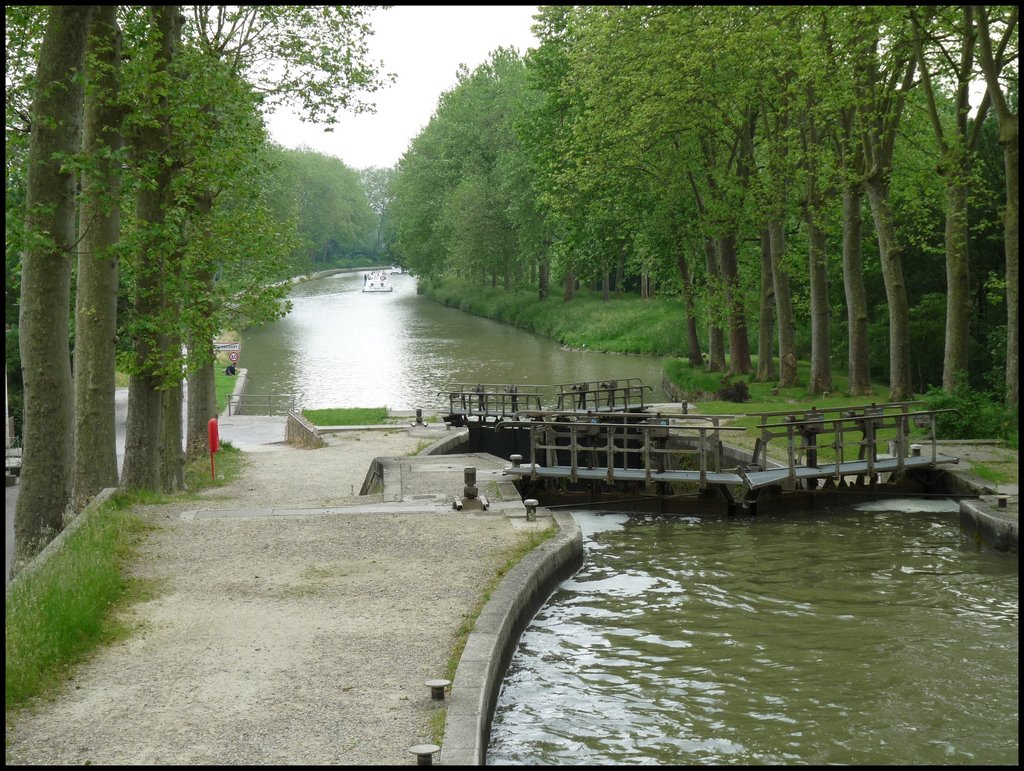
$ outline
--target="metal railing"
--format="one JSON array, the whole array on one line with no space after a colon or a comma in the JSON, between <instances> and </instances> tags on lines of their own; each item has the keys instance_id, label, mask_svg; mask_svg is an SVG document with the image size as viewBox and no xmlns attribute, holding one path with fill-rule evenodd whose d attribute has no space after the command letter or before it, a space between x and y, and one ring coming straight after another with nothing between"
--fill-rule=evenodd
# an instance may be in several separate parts
<instances>
[{"instance_id":1,"label":"metal railing","mask_svg":"<svg viewBox=\"0 0 1024 771\"><path fill-rule=\"evenodd\" d=\"M599 381L589 381L556 385L558 389L556 411L576 410L609 411L642 410L644 406L644 391L653 391L650 386L643 385L639 378L627 378Z\"/></svg>"},{"instance_id":2,"label":"metal railing","mask_svg":"<svg viewBox=\"0 0 1024 771\"><path fill-rule=\"evenodd\" d=\"M460 426L466 422L494 422L502 418L510 417L522 409L541 409L541 387L533 385L487 384L455 384L449 391L438 392L438 396L447 396L449 413L445 421Z\"/></svg>"},{"instance_id":3,"label":"metal railing","mask_svg":"<svg viewBox=\"0 0 1024 771\"><path fill-rule=\"evenodd\" d=\"M255 394L247 393L233 394L228 397L226 406L228 415L240 415L244 413L251 415L285 415L296 408L296 394Z\"/></svg>"},{"instance_id":4,"label":"metal railing","mask_svg":"<svg viewBox=\"0 0 1024 771\"><path fill-rule=\"evenodd\" d=\"M713 480L708 477L722 470L722 449L721 432L747 430L741 427L726 427L719 424L720 416L698 416L679 414L661 414L637 420L623 414L591 413L583 415L570 411L523 411L510 420L501 420L495 428L528 430L530 438L529 462L507 471L523 475L561 476L574 483L582 476L611 483L619 481L694 481L704 488L709 482L740 483L740 477L730 474L729 479ZM682 463L685 456L692 456L695 468L683 469Z\"/></svg>"},{"instance_id":5,"label":"metal railing","mask_svg":"<svg viewBox=\"0 0 1024 771\"><path fill-rule=\"evenodd\" d=\"M894 475L900 479L907 465L911 427L926 429L931 452L925 458L931 465L950 461L938 455L935 422L936 414L957 411L952 409L910 411L910 407L921 402L902 402L820 410L802 411L798 413L757 413L762 419L751 465L757 467L762 453L766 456L769 442L776 438L786 440L787 480L796 480L798 467L819 468L818 451L826 446L834 452L836 461L820 465L831 470L830 475L838 478L850 474L849 463L853 461L850 450L856 448L856 461L864 462L863 474L870 478L875 474L880 457L879 448L893 443ZM895 439L884 439L879 436L882 431L895 431ZM858 437L852 441L846 438L849 433ZM777 422L768 422L768 418L783 418Z\"/></svg>"}]
</instances>

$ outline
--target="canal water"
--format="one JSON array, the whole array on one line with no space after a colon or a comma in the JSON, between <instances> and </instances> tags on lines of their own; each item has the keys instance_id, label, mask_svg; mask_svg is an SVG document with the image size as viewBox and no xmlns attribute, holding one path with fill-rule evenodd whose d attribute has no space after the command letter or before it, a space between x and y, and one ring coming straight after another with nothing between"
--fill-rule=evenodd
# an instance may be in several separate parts
<instances>
[{"instance_id":1,"label":"canal water","mask_svg":"<svg viewBox=\"0 0 1024 771\"><path fill-rule=\"evenodd\" d=\"M584 533L587 560L579 573L561 585L522 635L498 699L488 754L488 764L586 765L617 764L1018 764L1018 560L988 553L960 540L955 503L903 501L825 513L740 519L662 519L574 511Z\"/></svg>"},{"instance_id":2,"label":"canal water","mask_svg":"<svg viewBox=\"0 0 1024 771\"><path fill-rule=\"evenodd\" d=\"M408 274L390 275L393 293L363 292L362 272L340 274L295 285L290 295L293 309L284 319L242 333L239 365L248 369L247 394L294 394L297 406L308 409L336 407L385 407L402 410L422 408L427 416L447 406L447 399L437 395L457 383L507 384L551 386L566 383L635 377L651 388L647 402L666 402L661 386L662 363L659 357L571 351L546 338L440 305L416 294L416 279ZM544 407L552 407L554 389L547 389Z\"/></svg>"},{"instance_id":3,"label":"canal water","mask_svg":"<svg viewBox=\"0 0 1024 771\"><path fill-rule=\"evenodd\" d=\"M961 542L954 502L942 501L927 508L918 502L789 516L719 519L668 519L574 511L584 531L587 556L582 570L558 589L522 635L498 701L487 759L490 764L1016 764L1018 717L1018 562ZM438 305L416 295L414 277L394 274L392 294L362 293L362 275L357 272L299 284L292 291L293 310L285 319L243 333L240 365L249 369L249 393L292 393L304 408L370 406L438 411L447 403L437 395L455 383L552 384L634 377L654 387L650 401L664 401L659 358L566 351L549 340Z\"/></svg>"}]
</instances>

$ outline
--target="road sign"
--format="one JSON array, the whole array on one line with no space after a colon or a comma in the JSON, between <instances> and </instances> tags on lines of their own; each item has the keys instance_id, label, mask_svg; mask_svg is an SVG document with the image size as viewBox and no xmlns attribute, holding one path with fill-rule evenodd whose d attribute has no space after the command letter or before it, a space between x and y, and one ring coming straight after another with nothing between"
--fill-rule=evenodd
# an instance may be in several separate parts
<instances>
[{"instance_id":1,"label":"road sign","mask_svg":"<svg viewBox=\"0 0 1024 771\"><path fill-rule=\"evenodd\" d=\"M229 351L228 357L232 363L237 362L239 358L239 353L236 351Z\"/></svg>"},{"instance_id":2,"label":"road sign","mask_svg":"<svg viewBox=\"0 0 1024 771\"><path fill-rule=\"evenodd\" d=\"M240 351L240 342L222 342L214 341L213 345L215 351L219 352L232 351Z\"/></svg>"}]
</instances>

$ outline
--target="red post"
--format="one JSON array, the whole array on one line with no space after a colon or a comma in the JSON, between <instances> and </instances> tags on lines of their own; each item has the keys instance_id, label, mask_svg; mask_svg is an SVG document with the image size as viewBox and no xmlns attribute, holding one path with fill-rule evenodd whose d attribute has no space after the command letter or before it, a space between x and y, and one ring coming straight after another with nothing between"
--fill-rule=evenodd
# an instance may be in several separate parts
<instances>
[{"instance_id":1,"label":"red post","mask_svg":"<svg viewBox=\"0 0 1024 771\"><path fill-rule=\"evenodd\" d=\"M208 421L208 435L211 457L211 479L215 482L215 470L214 455L219 449L219 438L217 418L214 416Z\"/></svg>"}]
</instances>

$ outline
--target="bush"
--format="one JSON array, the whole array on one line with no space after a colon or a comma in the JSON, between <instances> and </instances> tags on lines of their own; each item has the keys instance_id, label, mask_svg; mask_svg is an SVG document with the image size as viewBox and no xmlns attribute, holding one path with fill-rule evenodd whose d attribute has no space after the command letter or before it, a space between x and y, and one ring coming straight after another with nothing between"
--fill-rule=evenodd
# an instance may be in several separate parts
<instances>
[{"instance_id":1,"label":"bush","mask_svg":"<svg viewBox=\"0 0 1024 771\"><path fill-rule=\"evenodd\" d=\"M722 380L722 387L718 392L718 399L723 401L740 402L740 403L750 401L750 396L748 386L746 382L741 380L733 383L729 382L727 377Z\"/></svg>"},{"instance_id":2,"label":"bush","mask_svg":"<svg viewBox=\"0 0 1024 771\"><path fill-rule=\"evenodd\" d=\"M924 394L923 398L929 410L955 410L936 415L936 435L942 439L1011 439L1016 429L1016 416L985 394L971 388L967 383L966 377L960 376L950 393L934 387Z\"/></svg>"}]
</instances>

